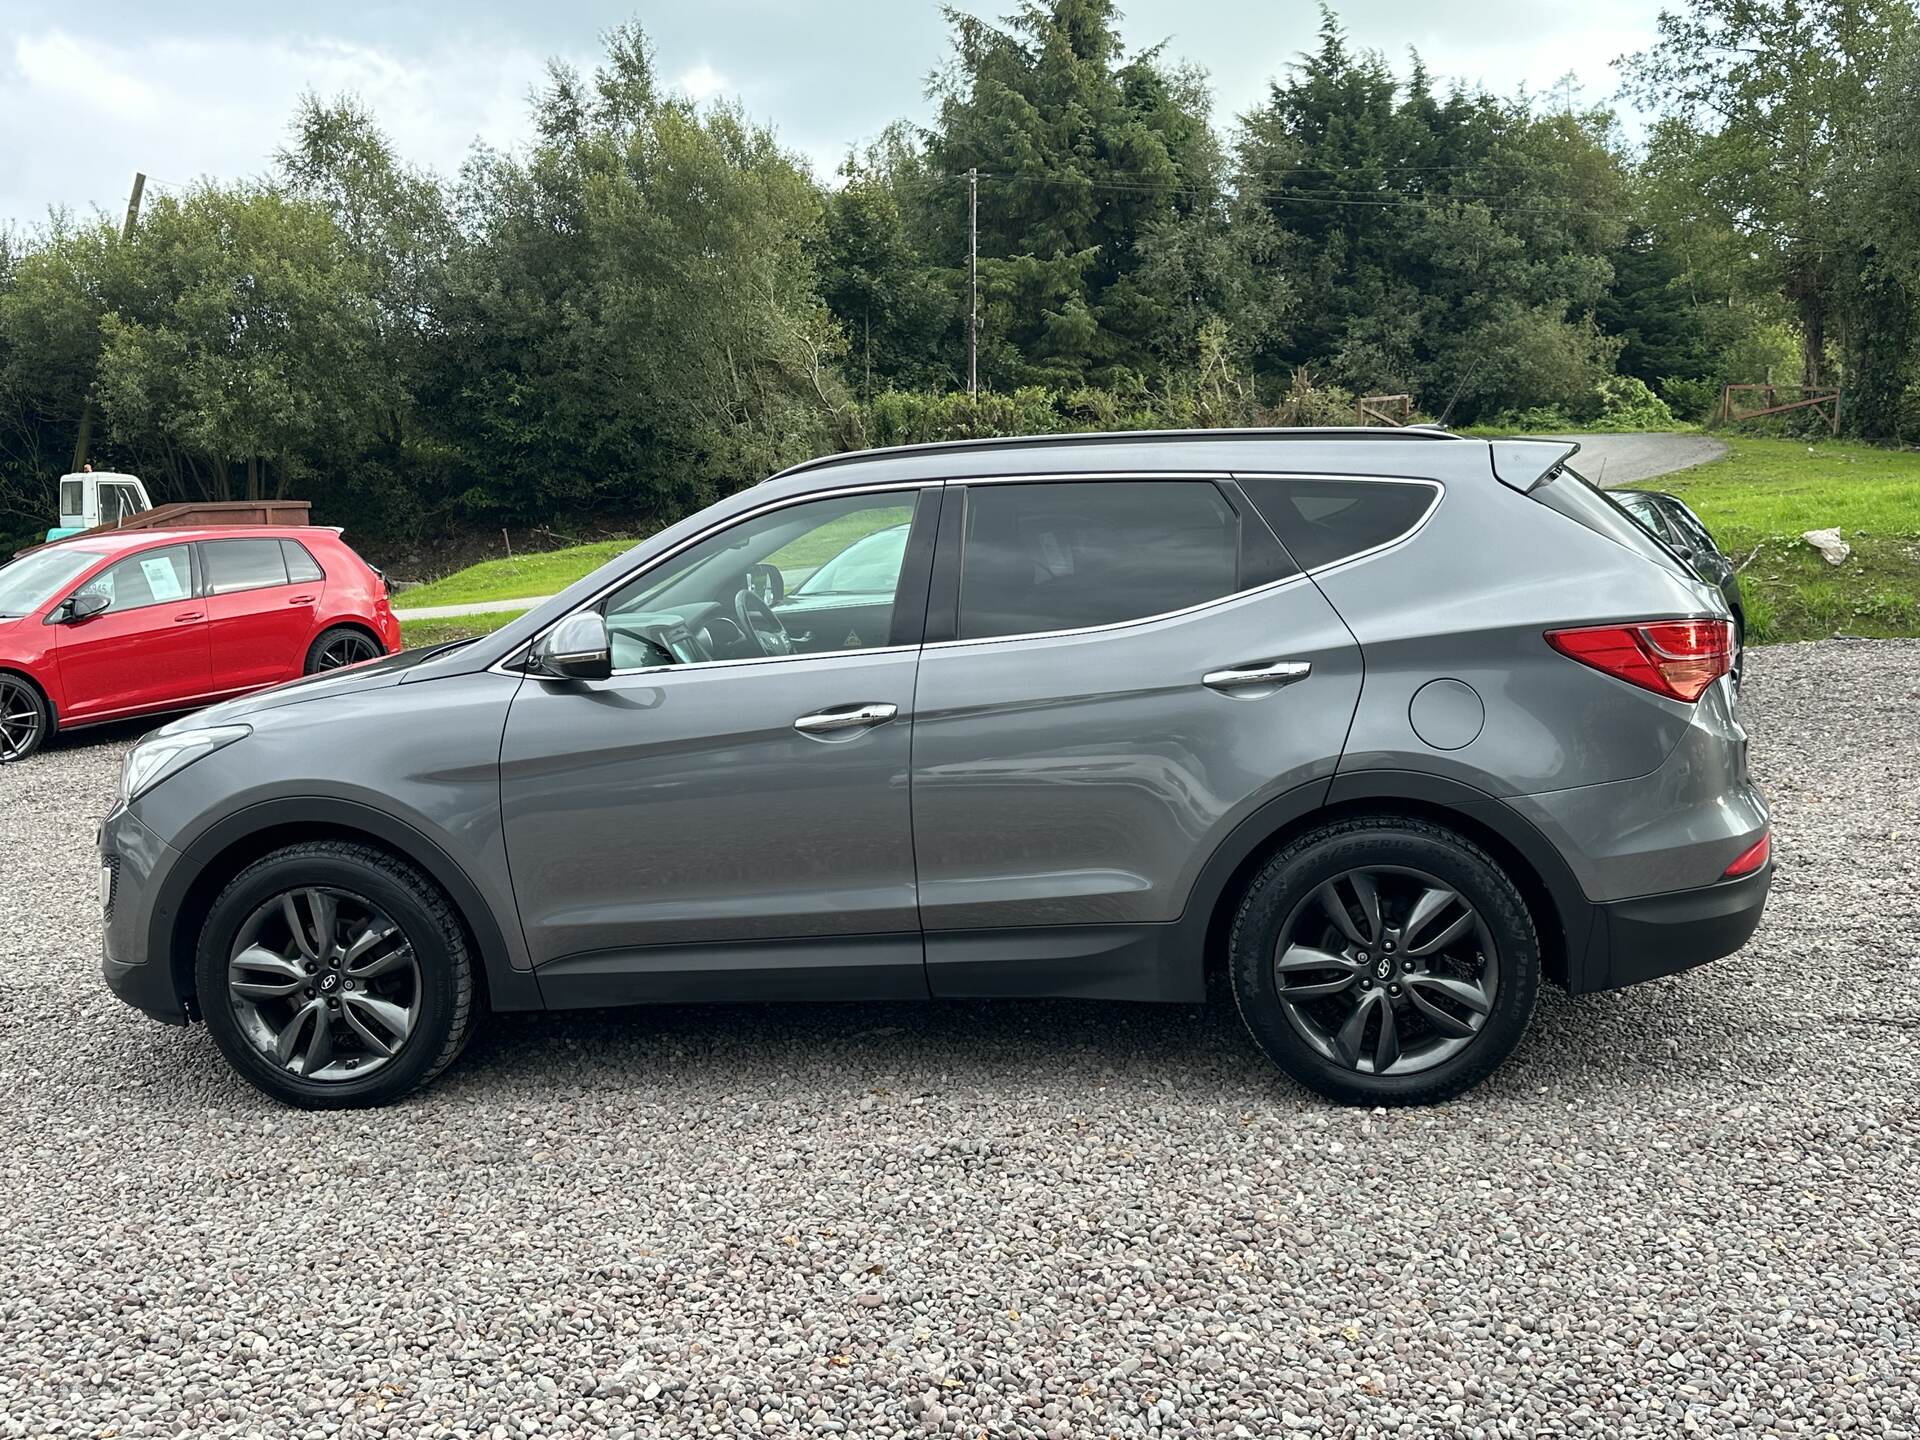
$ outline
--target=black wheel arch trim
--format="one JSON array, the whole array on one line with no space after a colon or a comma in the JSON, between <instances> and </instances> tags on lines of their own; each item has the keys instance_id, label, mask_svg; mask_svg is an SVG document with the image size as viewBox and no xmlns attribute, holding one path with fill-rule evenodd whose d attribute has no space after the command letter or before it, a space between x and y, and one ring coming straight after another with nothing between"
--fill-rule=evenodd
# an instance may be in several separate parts
<instances>
[{"instance_id":1,"label":"black wheel arch trim","mask_svg":"<svg viewBox=\"0 0 1920 1440\"><path fill-rule=\"evenodd\" d=\"M149 922L148 955L167 957L177 992L183 1000L192 990L193 946L179 944L178 930L196 886L211 861L254 835L310 828L319 831L358 833L416 865L445 890L473 936L484 973L488 1004L493 1010L534 1010L546 1008L532 971L514 968L508 945L493 911L462 867L428 836L407 823L371 806L340 798L290 797L255 802L221 818L195 836L159 887Z\"/></svg>"},{"instance_id":2,"label":"black wheel arch trim","mask_svg":"<svg viewBox=\"0 0 1920 1440\"><path fill-rule=\"evenodd\" d=\"M1459 781L1418 771L1374 769L1341 772L1328 779L1301 784L1266 802L1236 826L1202 866L1180 919L1184 952L1196 958L1189 996L1203 998L1205 968L1219 949L1232 906L1224 905L1253 863L1276 842L1313 819L1359 807L1410 805L1443 822L1449 814L1484 836L1490 835L1531 873L1514 877L1525 891L1532 887L1553 913L1540 919L1557 927L1557 935L1542 936L1546 974L1575 994L1606 988L1610 965L1605 922L1554 845L1530 822L1495 796Z\"/></svg>"}]
</instances>

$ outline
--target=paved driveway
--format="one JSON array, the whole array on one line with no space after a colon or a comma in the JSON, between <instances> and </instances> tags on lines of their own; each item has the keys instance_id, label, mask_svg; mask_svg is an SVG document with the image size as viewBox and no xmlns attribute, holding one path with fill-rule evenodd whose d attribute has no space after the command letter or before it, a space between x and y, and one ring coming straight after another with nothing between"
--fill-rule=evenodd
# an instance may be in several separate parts
<instances>
[{"instance_id":1,"label":"paved driveway","mask_svg":"<svg viewBox=\"0 0 1920 1440\"><path fill-rule=\"evenodd\" d=\"M435 1088L386 1112L307 1114L280 1109L232 1079L205 1033L147 1023L101 988L92 820L108 806L126 736L66 745L0 774L0 1436L910 1436L1621 1436L1907 1434L1920 1410L1920 858L1920 642L1830 643L1759 650L1750 661L1754 767L1775 801L1780 872L1764 929L1741 955L1652 985L1575 1002L1544 992L1529 1039L1479 1091L1439 1109L1372 1113L1329 1107L1283 1082L1255 1053L1227 1004L1208 1008L1075 1003L717 1007L497 1019Z\"/></svg>"},{"instance_id":2,"label":"paved driveway","mask_svg":"<svg viewBox=\"0 0 1920 1440\"><path fill-rule=\"evenodd\" d=\"M1582 449L1572 462L1576 471L1598 486L1614 486L1632 484L1722 458L1729 450L1724 442L1699 434L1630 433L1570 436L1562 438L1578 440Z\"/></svg>"}]
</instances>

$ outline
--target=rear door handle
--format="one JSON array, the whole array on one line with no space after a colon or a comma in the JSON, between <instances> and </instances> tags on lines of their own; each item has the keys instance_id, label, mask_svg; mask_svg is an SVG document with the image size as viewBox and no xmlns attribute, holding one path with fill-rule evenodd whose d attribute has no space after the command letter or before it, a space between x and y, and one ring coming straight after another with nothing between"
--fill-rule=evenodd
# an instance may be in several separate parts
<instances>
[{"instance_id":1,"label":"rear door handle","mask_svg":"<svg viewBox=\"0 0 1920 1440\"><path fill-rule=\"evenodd\" d=\"M1295 683L1307 677L1311 671L1311 662L1282 660L1239 666L1208 672L1203 676L1202 684L1217 691L1260 686L1276 687Z\"/></svg>"},{"instance_id":2,"label":"rear door handle","mask_svg":"<svg viewBox=\"0 0 1920 1440\"><path fill-rule=\"evenodd\" d=\"M297 605L310 604L314 602L315 597L311 595L299 595L289 599L287 603L290 605Z\"/></svg>"},{"instance_id":3,"label":"rear door handle","mask_svg":"<svg viewBox=\"0 0 1920 1440\"><path fill-rule=\"evenodd\" d=\"M898 713L898 706L888 703L868 703L820 711L799 717L793 723L795 729L805 734L820 734L874 726L894 720Z\"/></svg>"}]
</instances>

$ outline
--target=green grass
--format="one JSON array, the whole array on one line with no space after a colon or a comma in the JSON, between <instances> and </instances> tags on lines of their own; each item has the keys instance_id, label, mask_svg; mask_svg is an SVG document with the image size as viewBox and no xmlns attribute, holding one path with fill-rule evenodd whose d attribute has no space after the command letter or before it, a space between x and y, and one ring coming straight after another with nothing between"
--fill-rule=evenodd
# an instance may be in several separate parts
<instances>
[{"instance_id":1,"label":"green grass","mask_svg":"<svg viewBox=\"0 0 1920 1440\"><path fill-rule=\"evenodd\" d=\"M1740 578L1747 603L1749 636L1757 642L1817 639L1839 634L1880 637L1920 635L1920 454L1846 442L1726 437L1731 453L1722 460L1641 483L1635 488L1663 489L1682 497L1695 509L1736 563L1750 561ZM1837 526L1854 551L1842 566L1831 566L1801 538L1804 531Z\"/></svg>"},{"instance_id":2,"label":"green grass","mask_svg":"<svg viewBox=\"0 0 1920 1440\"><path fill-rule=\"evenodd\" d=\"M518 618L524 612L504 611L438 619L402 621L401 630L405 648L416 649L491 633Z\"/></svg>"},{"instance_id":3,"label":"green grass","mask_svg":"<svg viewBox=\"0 0 1920 1440\"><path fill-rule=\"evenodd\" d=\"M395 601L402 608L410 608L521 599L552 594L637 544L633 538L598 542L559 550L482 562L431 583L404 591Z\"/></svg>"}]
</instances>

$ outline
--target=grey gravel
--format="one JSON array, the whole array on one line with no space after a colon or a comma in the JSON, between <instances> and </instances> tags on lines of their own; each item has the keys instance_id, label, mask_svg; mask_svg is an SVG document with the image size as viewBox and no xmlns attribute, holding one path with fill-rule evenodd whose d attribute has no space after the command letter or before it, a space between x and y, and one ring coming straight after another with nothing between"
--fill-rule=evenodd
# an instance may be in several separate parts
<instances>
[{"instance_id":1,"label":"grey gravel","mask_svg":"<svg viewBox=\"0 0 1920 1440\"><path fill-rule=\"evenodd\" d=\"M1833 642L1757 651L1749 685L1756 768L1775 799L1781 872L1763 933L1742 955L1681 977L1576 1003L1550 992L1512 1063L1477 1093L1438 1110L1339 1111L1292 1089L1257 1058L1227 1008L1155 1009L1083 1004L710 1008L498 1020L434 1090L386 1113L315 1116L279 1109L232 1079L202 1030L166 1030L119 1006L98 983L91 822L107 805L125 732L0 770L0 1433L8 1436L1045 1435L1911 1435L1920 1406L1920 945L1920 644Z\"/></svg>"}]
</instances>

